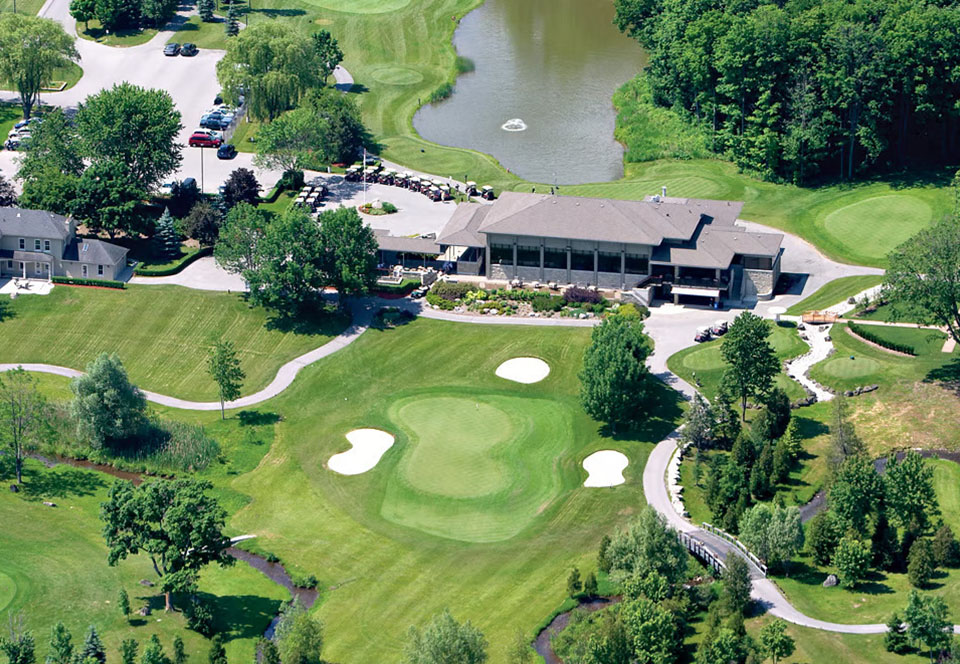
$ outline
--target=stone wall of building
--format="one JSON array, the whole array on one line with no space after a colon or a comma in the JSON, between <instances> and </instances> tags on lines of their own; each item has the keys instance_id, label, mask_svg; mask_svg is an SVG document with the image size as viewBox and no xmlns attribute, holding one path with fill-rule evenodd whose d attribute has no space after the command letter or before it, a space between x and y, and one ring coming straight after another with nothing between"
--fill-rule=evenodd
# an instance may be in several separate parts
<instances>
[{"instance_id":1,"label":"stone wall of building","mask_svg":"<svg viewBox=\"0 0 960 664\"><path fill-rule=\"evenodd\" d=\"M495 280L508 280L511 278L504 267L499 264L490 264L489 277ZM512 271L512 266L506 266L506 267Z\"/></svg>"},{"instance_id":2,"label":"stone wall of building","mask_svg":"<svg viewBox=\"0 0 960 664\"><path fill-rule=\"evenodd\" d=\"M766 270L747 270L746 268L743 272L744 284L745 287L744 292L746 294L748 288L752 291L755 291L758 300L768 300L773 299L775 283L775 272ZM749 282L752 288L749 287L746 282Z\"/></svg>"}]
</instances>

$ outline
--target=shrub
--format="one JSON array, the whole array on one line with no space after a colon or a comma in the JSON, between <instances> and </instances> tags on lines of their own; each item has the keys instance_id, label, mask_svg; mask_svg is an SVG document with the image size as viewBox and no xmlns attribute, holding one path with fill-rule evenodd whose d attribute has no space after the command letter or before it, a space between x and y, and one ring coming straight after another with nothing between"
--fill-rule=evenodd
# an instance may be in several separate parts
<instances>
[{"instance_id":1,"label":"shrub","mask_svg":"<svg viewBox=\"0 0 960 664\"><path fill-rule=\"evenodd\" d=\"M649 316L649 309L642 305L638 307L635 303L624 303L619 306L614 313L618 316L633 319L643 320Z\"/></svg>"},{"instance_id":2,"label":"shrub","mask_svg":"<svg viewBox=\"0 0 960 664\"><path fill-rule=\"evenodd\" d=\"M284 172L277 186L277 190L288 189L292 189L294 190L302 188L304 184L304 174L302 170L289 170Z\"/></svg>"},{"instance_id":3,"label":"shrub","mask_svg":"<svg viewBox=\"0 0 960 664\"><path fill-rule=\"evenodd\" d=\"M532 300L532 307L535 312L557 312L563 309L566 303L563 297L554 295L544 294L538 294Z\"/></svg>"},{"instance_id":4,"label":"shrub","mask_svg":"<svg viewBox=\"0 0 960 664\"><path fill-rule=\"evenodd\" d=\"M867 329L868 326L858 325L851 322L848 325L848 329L856 335L867 341L874 343L884 348L909 355L916 356L916 349L911 345L897 343L886 339L878 335Z\"/></svg>"},{"instance_id":5,"label":"shrub","mask_svg":"<svg viewBox=\"0 0 960 664\"><path fill-rule=\"evenodd\" d=\"M468 283L441 281L437 281L431 289L430 293L435 295L443 299L451 302L462 299L469 292L474 289L472 285Z\"/></svg>"},{"instance_id":6,"label":"shrub","mask_svg":"<svg viewBox=\"0 0 960 664\"><path fill-rule=\"evenodd\" d=\"M469 73L475 71L476 66L474 61L467 57L457 55L455 63L455 67L458 74Z\"/></svg>"},{"instance_id":7,"label":"shrub","mask_svg":"<svg viewBox=\"0 0 960 664\"><path fill-rule=\"evenodd\" d=\"M603 298L598 291L590 289L573 286L565 290L563 294L564 300L571 303L585 303L596 304L602 302Z\"/></svg>"},{"instance_id":8,"label":"shrub","mask_svg":"<svg viewBox=\"0 0 960 664\"><path fill-rule=\"evenodd\" d=\"M453 92L453 84L449 82L445 82L436 89L434 91L429 98L430 103L436 103L444 100L451 96Z\"/></svg>"},{"instance_id":9,"label":"shrub","mask_svg":"<svg viewBox=\"0 0 960 664\"><path fill-rule=\"evenodd\" d=\"M211 636L213 632L213 614L210 608L203 601L198 598L194 597L187 605L184 612L188 628L204 636Z\"/></svg>"},{"instance_id":10,"label":"shrub","mask_svg":"<svg viewBox=\"0 0 960 664\"><path fill-rule=\"evenodd\" d=\"M390 214L395 213L399 210L395 205L389 202L385 201L381 203L381 208L385 213Z\"/></svg>"},{"instance_id":11,"label":"shrub","mask_svg":"<svg viewBox=\"0 0 960 664\"><path fill-rule=\"evenodd\" d=\"M56 284L83 286L96 286L105 288L120 289L125 289L126 284L120 281L92 279L86 278L75 278L54 276L51 281Z\"/></svg>"},{"instance_id":12,"label":"shrub","mask_svg":"<svg viewBox=\"0 0 960 664\"><path fill-rule=\"evenodd\" d=\"M429 304L443 310L453 310L456 305L454 301L448 300L432 292L427 292L426 299Z\"/></svg>"}]
</instances>

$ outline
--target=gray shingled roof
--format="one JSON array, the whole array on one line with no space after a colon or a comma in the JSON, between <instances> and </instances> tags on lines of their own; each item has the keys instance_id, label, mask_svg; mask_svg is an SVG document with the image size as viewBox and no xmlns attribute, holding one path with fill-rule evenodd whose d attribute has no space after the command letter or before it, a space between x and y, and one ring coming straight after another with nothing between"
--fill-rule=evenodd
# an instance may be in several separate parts
<instances>
[{"instance_id":1,"label":"gray shingled roof","mask_svg":"<svg viewBox=\"0 0 960 664\"><path fill-rule=\"evenodd\" d=\"M453 215L441 231L437 240L438 244L471 247L484 247L486 243L484 238L478 231L479 226L494 206L489 204L467 203L461 203L457 207Z\"/></svg>"},{"instance_id":2,"label":"gray shingled roof","mask_svg":"<svg viewBox=\"0 0 960 664\"><path fill-rule=\"evenodd\" d=\"M26 236L47 239L65 239L69 233L67 218L61 215L41 210L30 210L13 207L0 208L0 235L21 236Z\"/></svg>"},{"instance_id":3,"label":"gray shingled roof","mask_svg":"<svg viewBox=\"0 0 960 664\"><path fill-rule=\"evenodd\" d=\"M116 264L124 260L128 250L117 245L94 239L75 239L64 248L63 260L97 264Z\"/></svg>"},{"instance_id":4,"label":"gray shingled roof","mask_svg":"<svg viewBox=\"0 0 960 664\"><path fill-rule=\"evenodd\" d=\"M716 227L711 224L703 226L699 233L689 241L678 245L665 244L655 247L651 257L653 261L688 267L720 268L725 269L729 267L735 255L765 256L775 258L779 254L783 238L783 234L771 233L749 232L738 226L722 226Z\"/></svg>"},{"instance_id":5,"label":"gray shingled roof","mask_svg":"<svg viewBox=\"0 0 960 664\"><path fill-rule=\"evenodd\" d=\"M422 238L414 238L398 236L378 235L376 237L379 249L389 251L411 253L440 255L440 248L435 240Z\"/></svg>"},{"instance_id":6,"label":"gray shingled roof","mask_svg":"<svg viewBox=\"0 0 960 664\"><path fill-rule=\"evenodd\" d=\"M478 225L477 232L651 245L658 246L665 240L690 240L703 217L719 226L732 226L744 204L737 202L671 198L660 201L647 200L636 201L504 192Z\"/></svg>"}]
</instances>

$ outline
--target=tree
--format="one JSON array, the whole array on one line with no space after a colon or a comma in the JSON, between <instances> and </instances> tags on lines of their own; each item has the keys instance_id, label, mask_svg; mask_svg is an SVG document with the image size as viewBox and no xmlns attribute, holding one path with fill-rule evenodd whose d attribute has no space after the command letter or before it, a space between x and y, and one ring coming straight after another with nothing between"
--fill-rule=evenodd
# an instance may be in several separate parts
<instances>
[{"instance_id":1,"label":"tree","mask_svg":"<svg viewBox=\"0 0 960 664\"><path fill-rule=\"evenodd\" d=\"M931 541L925 538L915 540L909 549L907 571L909 581L915 588L923 588L928 584L936 570L936 561Z\"/></svg>"},{"instance_id":2,"label":"tree","mask_svg":"<svg viewBox=\"0 0 960 664\"><path fill-rule=\"evenodd\" d=\"M487 659L487 642L483 634L468 621L462 624L457 622L447 609L433 618L422 631L412 626L409 631L407 643L404 649L405 661L409 664L483 664Z\"/></svg>"},{"instance_id":3,"label":"tree","mask_svg":"<svg viewBox=\"0 0 960 664\"><path fill-rule=\"evenodd\" d=\"M206 201L202 200L193 205L189 213L184 219L182 223L183 232L189 237L198 241L202 246L214 246L218 239L221 225L223 221L223 215L217 208Z\"/></svg>"},{"instance_id":4,"label":"tree","mask_svg":"<svg viewBox=\"0 0 960 664\"><path fill-rule=\"evenodd\" d=\"M138 233L144 223L140 208L146 193L130 176L126 165L116 160L104 160L95 162L88 167L76 182L74 197L70 209L71 213L80 220L84 221L90 230L96 232L106 231L112 239L119 231L134 234Z\"/></svg>"},{"instance_id":5,"label":"tree","mask_svg":"<svg viewBox=\"0 0 960 664\"><path fill-rule=\"evenodd\" d=\"M322 625L307 612L297 598L283 607L277 626L275 639L280 660L285 664L319 664L323 643Z\"/></svg>"},{"instance_id":6,"label":"tree","mask_svg":"<svg viewBox=\"0 0 960 664\"><path fill-rule=\"evenodd\" d=\"M649 339L643 332L643 324L637 321L615 317L601 321L600 325L593 328L590 345L586 350L580 375L580 400L587 413L595 419L608 422L615 431L617 424L638 422L643 416L643 406L650 398L651 387L649 370L645 362L652 348Z\"/></svg>"},{"instance_id":7,"label":"tree","mask_svg":"<svg viewBox=\"0 0 960 664\"><path fill-rule=\"evenodd\" d=\"M8 664L35 664L35 642L31 632L25 629L23 625L24 620L23 613L15 615L10 614L8 623L9 637L0 637L0 649L8 659Z\"/></svg>"},{"instance_id":8,"label":"tree","mask_svg":"<svg viewBox=\"0 0 960 664\"><path fill-rule=\"evenodd\" d=\"M511 643L509 643L506 649L507 660L509 664L531 664L533 661L534 651L530 643L530 639L525 635L523 631L517 628Z\"/></svg>"},{"instance_id":9,"label":"tree","mask_svg":"<svg viewBox=\"0 0 960 664\"><path fill-rule=\"evenodd\" d=\"M239 21L240 17L239 6L237 2L230 2L227 9L227 14L225 24L225 33L227 37L236 37L240 31Z\"/></svg>"},{"instance_id":10,"label":"tree","mask_svg":"<svg viewBox=\"0 0 960 664\"><path fill-rule=\"evenodd\" d=\"M324 161L333 162L350 162L358 157L366 142L368 133L363 123L361 113L358 105L351 95L346 95L330 87L308 90L301 104L312 111L316 123L326 126L325 138L320 154Z\"/></svg>"},{"instance_id":11,"label":"tree","mask_svg":"<svg viewBox=\"0 0 960 664\"><path fill-rule=\"evenodd\" d=\"M609 535L604 535L601 540L598 551L598 559L597 561L598 569L606 573L609 573L611 564L609 558L609 548L611 543L611 539Z\"/></svg>"},{"instance_id":12,"label":"tree","mask_svg":"<svg viewBox=\"0 0 960 664\"><path fill-rule=\"evenodd\" d=\"M227 214L220 229L218 240L214 248L214 256L218 264L229 272L242 275L257 270L260 264L259 246L268 225L268 215L248 204L240 203Z\"/></svg>"},{"instance_id":13,"label":"tree","mask_svg":"<svg viewBox=\"0 0 960 664\"><path fill-rule=\"evenodd\" d=\"M326 211L319 216L320 230L320 242L322 250L321 268L325 276L326 284L337 289L341 307L347 297L364 294L376 283L376 274L378 245L372 229L363 222L355 208L342 208Z\"/></svg>"},{"instance_id":14,"label":"tree","mask_svg":"<svg viewBox=\"0 0 960 664\"><path fill-rule=\"evenodd\" d=\"M13 459L17 483L21 485L23 464L26 455L38 442L46 424L46 402L40 393L35 379L21 367L0 374L0 441L8 450Z\"/></svg>"},{"instance_id":15,"label":"tree","mask_svg":"<svg viewBox=\"0 0 960 664\"><path fill-rule=\"evenodd\" d=\"M941 524L935 533L932 541L934 555L937 565L943 567L955 567L960 561L960 546L957 541L950 526L946 524Z\"/></svg>"},{"instance_id":16,"label":"tree","mask_svg":"<svg viewBox=\"0 0 960 664\"><path fill-rule=\"evenodd\" d=\"M200 17L203 22L213 22L215 18L214 14L216 6L216 0L198 0L197 6Z\"/></svg>"},{"instance_id":17,"label":"tree","mask_svg":"<svg viewBox=\"0 0 960 664\"><path fill-rule=\"evenodd\" d=\"M774 491L776 485L771 482L774 478L774 472L773 443L767 442L762 448L759 456L750 473L750 491L754 498L758 500L764 500L770 498Z\"/></svg>"},{"instance_id":18,"label":"tree","mask_svg":"<svg viewBox=\"0 0 960 664\"><path fill-rule=\"evenodd\" d=\"M312 35L313 44L320 66L320 80L325 83L334 70L343 60L343 54L336 39L326 30L320 30Z\"/></svg>"},{"instance_id":19,"label":"tree","mask_svg":"<svg viewBox=\"0 0 960 664\"><path fill-rule=\"evenodd\" d=\"M31 139L20 160L20 166L16 177L23 182L41 176L48 171L56 171L63 175L80 176L84 170L83 157L78 148L77 131L73 123L59 107L44 113L43 122L32 126Z\"/></svg>"},{"instance_id":20,"label":"tree","mask_svg":"<svg viewBox=\"0 0 960 664\"><path fill-rule=\"evenodd\" d=\"M746 561L740 556L731 552L726 555L725 563L726 567L723 575L723 598L727 608L733 614L743 614L750 602L750 597L752 582L749 576L749 571Z\"/></svg>"},{"instance_id":21,"label":"tree","mask_svg":"<svg viewBox=\"0 0 960 664\"><path fill-rule=\"evenodd\" d=\"M777 440L773 447L771 484L775 486L787 480L791 469L793 467L794 459L791 453L790 444L785 435Z\"/></svg>"},{"instance_id":22,"label":"tree","mask_svg":"<svg viewBox=\"0 0 960 664\"><path fill-rule=\"evenodd\" d=\"M685 444L694 446L697 450L709 450L713 445L714 415L709 405L700 394L696 392L690 407L684 415L683 427L680 431L680 441Z\"/></svg>"},{"instance_id":23,"label":"tree","mask_svg":"<svg viewBox=\"0 0 960 664\"><path fill-rule=\"evenodd\" d=\"M834 470L838 469L848 458L865 455L866 447L862 441L856 434L848 414L849 405L846 397L839 395L833 400L833 414L830 426L831 448L830 462Z\"/></svg>"},{"instance_id":24,"label":"tree","mask_svg":"<svg viewBox=\"0 0 960 664\"><path fill-rule=\"evenodd\" d=\"M188 657L186 653L184 643L181 637L178 635L174 637L173 644L173 664L186 664ZM226 656L224 651L223 658L223 664L226 664ZM222 640L221 642L221 648L222 646Z\"/></svg>"},{"instance_id":25,"label":"tree","mask_svg":"<svg viewBox=\"0 0 960 664\"><path fill-rule=\"evenodd\" d=\"M107 501L101 504L100 517L104 525L103 533L108 547L108 561L111 567L131 554L146 553L161 581L161 588L165 595L166 610L172 610L171 592L193 592L200 570L211 562L226 567L235 561L226 551L231 542L223 533L226 513L215 498L205 495L212 486L209 482L181 479L166 481L148 481L135 488L131 483L118 481L110 489Z\"/></svg>"},{"instance_id":26,"label":"tree","mask_svg":"<svg viewBox=\"0 0 960 664\"><path fill-rule=\"evenodd\" d=\"M702 641L696 652L695 660L696 664L729 664L733 662L740 662L745 658L746 650L743 638L731 629L722 626L715 634L710 635Z\"/></svg>"},{"instance_id":27,"label":"tree","mask_svg":"<svg viewBox=\"0 0 960 664\"><path fill-rule=\"evenodd\" d=\"M583 586L581 580L579 568L574 567L571 571L567 579L567 592L570 597L574 597L579 594Z\"/></svg>"},{"instance_id":28,"label":"tree","mask_svg":"<svg viewBox=\"0 0 960 664\"><path fill-rule=\"evenodd\" d=\"M170 664L170 660L165 653L157 635L153 633L148 644L144 650L141 660L141 664Z\"/></svg>"},{"instance_id":29,"label":"tree","mask_svg":"<svg viewBox=\"0 0 960 664\"><path fill-rule=\"evenodd\" d=\"M781 619L777 619L761 628L759 637L760 645L764 653L776 664L783 658L788 657L793 654L795 647L795 641L786 633L787 623Z\"/></svg>"},{"instance_id":30,"label":"tree","mask_svg":"<svg viewBox=\"0 0 960 664\"><path fill-rule=\"evenodd\" d=\"M898 564L900 556L896 529L889 524L885 510L881 510L876 519L873 535L871 539L871 548L873 552L873 565L883 570L892 570Z\"/></svg>"},{"instance_id":31,"label":"tree","mask_svg":"<svg viewBox=\"0 0 960 664\"><path fill-rule=\"evenodd\" d=\"M840 574L840 585L844 588L853 588L864 578L869 570L870 563L872 556L868 546L855 537L846 536L841 538L835 551L833 563L837 568Z\"/></svg>"},{"instance_id":32,"label":"tree","mask_svg":"<svg viewBox=\"0 0 960 664\"><path fill-rule=\"evenodd\" d=\"M178 257L181 252L181 242L174 225L174 220L168 208L165 208L163 213L157 220L155 224L155 230L152 241L154 255L160 258L172 259Z\"/></svg>"},{"instance_id":33,"label":"tree","mask_svg":"<svg viewBox=\"0 0 960 664\"><path fill-rule=\"evenodd\" d=\"M899 317L913 321L945 327L954 340L960 341L960 272L957 268L960 263L960 218L953 216L935 223L923 230L893 251L888 258L889 263L884 278L884 295L892 304L891 310Z\"/></svg>"},{"instance_id":34,"label":"tree","mask_svg":"<svg viewBox=\"0 0 960 664\"><path fill-rule=\"evenodd\" d=\"M771 389L764 402L765 410L771 417L771 428L769 432L769 440L775 440L781 438L785 433L792 419L791 408L791 404L788 396L784 390L778 387L775 387Z\"/></svg>"},{"instance_id":35,"label":"tree","mask_svg":"<svg viewBox=\"0 0 960 664\"><path fill-rule=\"evenodd\" d=\"M106 651L101 639L94 625L90 625L87 632L83 643L77 655L79 662L86 662L93 659L101 664L105 664L106 658Z\"/></svg>"},{"instance_id":36,"label":"tree","mask_svg":"<svg viewBox=\"0 0 960 664\"><path fill-rule=\"evenodd\" d=\"M78 177L65 174L54 168L50 168L40 172L23 181L21 194L19 198L19 206L26 209L44 210L64 215L73 214L73 205L79 181Z\"/></svg>"},{"instance_id":37,"label":"tree","mask_svg":"<svg viewBox=\"0 0 960 664\"><path fill-rule=\"evenodd\" d=\"M583 592L588 597L593 597L597 595L598 589L598 584L596 574L592 571L590 571L585 578L583 585Z\"/></svg>"},{"instance_id":38,"label":"tree","mask_svg":"<svg viewBox=\"0 0 960 664\"><path fill-rule=\"evenodd\" d=\"M71 413L77 424L78 435L98 447L128 438L138 431L143 423L146 403L143 393L135 386L131 384L118 356L103 353L87 367L87 373L71 381L71 390L74 396L71 406Z\"/></svg>"},{"instance_id":39,"label":"tree","mask_svg":"<svg viewBox=\"0 0 960 664\"><path fill-rule=\"evenodd\" d=\"M825 567L831 563L837 546L842 535L842 531L832 511L823 511L810 521L807 532L807 543L815 564Z\"/></svg>"},{"instance_id":40,"label":"tree","mask_svg":"<svg viewBox=\"0 0 960 664\"><path fill-rule=\"evenodd\" d=\"M300 107L285 112L268 124L263 124L257 133L255 163L259 168L280 170L286 172L308 168L327 161L325 149L329 126L308 107Z\"/></svg>"},{"instance_id":41,"label":"tree","mask_svg":"<svg viewBox=\"0 0 960 664\"><path fill-rule=\"evenodd\" d=\"M51 81L54 70L77 61L80 57L74 46L74 40L56 20L7 12L0 15L0 81L13 83L20 96L20 103L24 118L29 118L43 86Z\"/></svg>"},{"instance_id":42,"label":"tree","mask_svg":"<svg viewBox=\"0 0 960 664\"><path fill-rule=\"evenodd\" d=\"M282 313L287 316L296 315L315 300L320 289L328 283L323 268L323 250L318 226L303 209L292 207L271 221L257 244L256 267L243 271L243 277L250 286L250 298L253 303Z\"/></svg>"},{"instance_id":43,"label":"tree","mask_svg":"<svg viewBox=\"0 0 960 664\"><path fill-rule=\"evenodd\" d=\"M239 398L245 374L241 368L237 352L231 341L221 339L214 344L210 351L208 358L208 371L218 385L222 419L225 419L224 405L226 401L232 401Z\"/></svg>"},{"instance_id":44,"label":"tree","mask_svg":"<svg viewBox=\"0 0 960 664\"><path fill-rule=\"evenodd\" d=\"M177 0L140 0L140 16L141 24L146 24L158 28L162 28L167 21L175 14L178 5Z\"/></svg>"},{"instance_id":45,"label":"tree","mask_svg":"<svg viewBox=\"0 0 960 664\"><path fill-rule=\"evenodd\" d=\"M949 646L952 636L952 628L946 604L942 597L924 595L915 590L911 590L907 607L904 614L904 619L907 624L907 636L912 642L925 645L928 649L931 663L939 652Z\"/></svg>"},{"instance_id":46,"label":"tree","mask_svg":"<svg viewBox=\"0 0 960 664\"><path fill-rule=\"evenodd\" d=\"M135 25L138 21L139 2L131 2L127 0L95 0L95 11L96 17L104 29L112 31L123 26Z\"/></svg>"},{"instance_id":47,"label":"tree","mask_svg":"<svg viewBox=\"0 0 960 664\"><path fill-rule=\"evenodd\" d=\"M125 618L129 618L131 611L129 597L125 589L121 588L118 594L118 607Z\"/></svg>"},{"instance_id":48,"label":"tree","mask_svg":"<svg viewBox=\"0 0 960 664\"><path fill-rule=\"evenodd\" d=\"M674 662L679 648L679 632L677 622L672 613L657 603L645 598L625 600L621 605L620 614L632 644L635 661L665 663Z\"/></svg>"},{"instance_id":49,"label":"tree","mask_svg":"<svg viewBox=\"0 0 960 664\"><path fill-rule=\"evenodd\" d=\"M892 456L887 463L887 469L884 475L885 499L891 522L897 527L919 534L925 532L930 525L932 517L939 514L938 502L933 485L933 468L927 465L917 452L910 451L899 462Z\"/></svg>"},{"instance_id":50,"label":"tree","mask_svg":"<svg viewBox=\"0 0 960 664\"><path fill-rule=\"evenodd\" d=\"M46 664L72 664L73 660L74 650L72 642L72 635L62 622L58 621L52 628L49 646L49 651L46 660Z\"/></svg>"},{"instance_id":51,"label":"tree","mask_svg":"<svg viewBox=\"0 0 960 664\"><path fill-rule=\"evenodd\" d=\"M266 638L261 637L258 641L257 647L258 661L262 664L281 664L277 647L274 641Z\"/></svg>"},{"instance_id":52,"label":"tree","mask_svg":"<svg viewBox=\"0 0 960 664\"><path fill-rule=\"evenodd\" d=\"M213 636L208 657L208 664L228 664L227 656L224 646L222 633L218 632ZM296 662L298 660L291 660Z\"/></svg>"},{"instance_id":53,"label":"tree","mask_svg":"<svg viewBox=\"0 0 960 664\"><path fill-rule=\"evenodd\" d=\"M856 456L847 459L840 467L828 492L828 501L842 531L852 530L862 537L869 537L868 527L870 516L875 513L884 496L883 482L876 472L871 461L863 457Z\"/></svg>"},{"instance_id":54,"label":"tree","mask_svg":"<svg viewBox=\"0 0 960 664\"><path fill-rule=\"evenodd\" d=\"M742 426L739 418L732 406L732 400L728 392L721 387L711 406L715 421L713 433L717 446L723 449L729 449L740 436Z\"/></svg>"},{"instance_id":55,"label":"tree","mask_svg":"<svg viewBox=\"0 0 960 664\"><path fill-rule=\"evenodd\" d=\"M139 647L138 642L134 639L126 639L122 641L120 649L121 655L121 660L122 664L136 664L136 661Z\"/></svg>"},{"instance_id":56,"label":"tree","mask_svg":"<svg viewBox=\"0 0 960 664\"><path fill-rule=\"evenodd\" d=\"M17 203L17 196L12 184L7 178L0 174L0 207L14 207Z\"/></svg>"},{"instance_id":57,"label":"tree","mask_svg":"<svg viewBox=\"0 0 960 664\"><path fill-rule=\"evenodd\" d=\"M765 320L749 312L745 311L736 318L724 338L721 348L721 353L727 366L722 381L741 401L741 418L746 422L747 399L765 396L771 389L774 377L781 371L780 363L772 347L767 339L771 333L771 328Z\"/></svg>"},{"instance_id":58,"label":"tree","mask_svg":"<svg viewBox=\"0 0 960 664\"><path fill-rule=\"evenodd\" d=\"M294 108L306 90L321 85L322 64L310 36L287 24L276 22L265 22L247 28L235 37L228 40L226 54L217 64L217 75L228 103L237 103L240 95L244 95L251 117L256 120L274 120L281 112Z\"/></svg>"},{"instance_id":59,"label":"tree","mask_svg":"<svg viewBox=\"0 0 960 664\"><path fill-rule=\"evenodd\" d=\"M84 27L85 31L89 31L89 21L96 18L96 0L71 0L69 8L69 13L76 21L84 23Z\"/></svg>"},{"instance_id":60,"label":"tree","mask_svg":"<svg viewBox=\"0 0 960 664\"><path fill-rule=\"evenodd\" d=\"M90 96L82 103L76 116L76 122L82 154L93 162L112 161L123 165L126 178L132 186L142 191L153 191L162 180L176 171L182 160L182 145L177 142L182 127L181 116L168 92L163 90L143 88L124 82Z\"/></svg>"},{"instance_id":61,"label":"tree","mask_svg":"<svg viewBox=\"0 0 960 664\"><path fill-rule=\"evenodd\" d=\"M905 654L909 648L908 639L906 633L906 628L899 614L895 612L886 624L887 630L884 635L884 646L887 651L900 655Z\"/></svg>"},{"instance_id":62,"label":"tree","mask_svg":"<svg viewBox=\"0 0 960 664\"><path fill-rule=\"evenodd\" d=\"M261 187L252 171L241 167L233 171L224 184L223 198L227 211L242 201L254 206L259 204Z\"/></svg>"},{"instance_id":63,"label":"tree","mask_svg":"<svg viewBox=\"0 0 960 664\"><path fill-rule=\"evenodd\" d=\"M645 506L635 518L625 528L616 532L611 541L606 554L610 565L610 574L616 581L622 581L632 576L644 576L650 572L655 572L663 577L672 585L682 582L686 577L687 551L678 540L675 531L668 527L665 518L649 506Z\"/></svg>"}]
</instances>

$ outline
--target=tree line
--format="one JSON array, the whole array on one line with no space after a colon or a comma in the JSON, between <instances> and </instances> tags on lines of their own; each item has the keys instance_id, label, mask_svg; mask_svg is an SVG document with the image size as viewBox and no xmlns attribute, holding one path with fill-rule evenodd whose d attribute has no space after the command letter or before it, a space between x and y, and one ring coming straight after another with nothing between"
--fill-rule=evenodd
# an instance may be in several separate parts
<instances>
[{"instance_id":1,"label":"tree line","mask_svg":"<svg viewBox=\"0 0 960 664\"><path fill-rule=\"evenodd\" d=\"M802 0L616 0L615 24L649 50L649 65L645 73L655 105L672 108L703 129L710 147L746 170L768 179L802 183L818 177L850 179L869 170L949 163L958 155L958 109L953 102L960 94L960 4L946 0L893 0L886 2L834 0L813 3Z\"/></svg>"}]
</instances>

